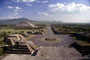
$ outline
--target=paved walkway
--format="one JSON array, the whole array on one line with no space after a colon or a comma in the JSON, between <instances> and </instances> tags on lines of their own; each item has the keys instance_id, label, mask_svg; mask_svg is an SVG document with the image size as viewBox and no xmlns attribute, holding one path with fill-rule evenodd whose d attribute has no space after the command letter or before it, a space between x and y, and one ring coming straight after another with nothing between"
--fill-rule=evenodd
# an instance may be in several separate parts
<instances>
[{"instance_id":1,"label":"paved walkway","mask_svg":"<svg viewBox=\"0 0 90 60\"><path fill-rule=\"evenodd\" d=\"M48 33L44 35L37 35L31 39L29 40L32 41L37 45L40 46L65 46L71 44L75 41L72 37L69 36L71 35L55 35L52 30L50 26L48 28ZM53 36L59 39L60 41L55 42L52 44L53 43L48 43L40 40L43 38L48 37L49 36Z\"/></svg>"}]
</instances>

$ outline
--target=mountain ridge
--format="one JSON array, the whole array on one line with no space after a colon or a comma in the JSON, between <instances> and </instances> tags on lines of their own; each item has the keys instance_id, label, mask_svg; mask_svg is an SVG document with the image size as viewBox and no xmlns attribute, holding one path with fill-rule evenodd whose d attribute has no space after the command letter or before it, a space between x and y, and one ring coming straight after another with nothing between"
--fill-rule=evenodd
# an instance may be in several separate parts
<instances>
[{"instance_id":1,"label":"mountain ridge","mask_svg":"<svg viewBox=\"0 0 90 60\"><path fill-rule=\"evenodd\" d=\"M0 24L16 24L20 22L26 21L36 24L49 24L56 23L54 24L59 23L64 23L62 21L56 22L58 21L38 21L32 20L25 18L18 18L16 19L6 19L0 20Z\"/></svg>"}]
</instances>

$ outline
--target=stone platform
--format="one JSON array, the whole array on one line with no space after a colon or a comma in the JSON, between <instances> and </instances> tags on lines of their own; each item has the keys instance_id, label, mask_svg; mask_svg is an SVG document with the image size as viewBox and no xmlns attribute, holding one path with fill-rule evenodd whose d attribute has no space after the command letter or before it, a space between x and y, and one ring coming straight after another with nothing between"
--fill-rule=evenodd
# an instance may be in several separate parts
<instances>
[{"instance_id":1,"label":"stone platform","mask_svg":"<svg viewBox=\"0 0 90 60\"><path fill-rule=\"evenodd\" d=\"M53 46L45 47L41 46L39 49L39 50L36 56L32 56L28 54L29 55L25 54L11 54L2 59L3 60L78 60L81 56L81 54L73 48L65 47L66 46L54 47Z\"/></svg>"}]
</instances>

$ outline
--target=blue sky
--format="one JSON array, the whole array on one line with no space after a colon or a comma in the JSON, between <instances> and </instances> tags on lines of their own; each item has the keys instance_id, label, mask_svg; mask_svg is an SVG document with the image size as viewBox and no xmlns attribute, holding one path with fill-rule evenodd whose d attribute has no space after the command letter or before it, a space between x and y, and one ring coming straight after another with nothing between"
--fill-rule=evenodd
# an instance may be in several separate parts
<instances>
[{"instance_id":1,"label":"blue sky","mask_svg":"<svg viewBox=\"0 0 90 60\"><path fill-rule=\"evenodd\" d=\"M58 21L69 22L82 23L80 22L85 23L90 22L90 1L88 0L0 0L0 19L8 19L19 18L23 17L26 18L33 20L49 21Z\"/></svg>"}]
</instances>

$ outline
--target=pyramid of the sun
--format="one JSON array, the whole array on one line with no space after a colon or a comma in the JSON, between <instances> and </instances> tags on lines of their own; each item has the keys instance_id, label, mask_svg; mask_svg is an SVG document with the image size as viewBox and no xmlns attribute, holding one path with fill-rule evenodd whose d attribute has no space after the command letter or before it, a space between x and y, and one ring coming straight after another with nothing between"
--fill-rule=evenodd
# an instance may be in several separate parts
<instances>
[{"instance_id":1,"label":"pyramid of the sun","mask_svg":"<svg viewBox=\"0 0 90 60\"><path fill-rule=\"evenodd\" d=\"M27 21L22 21L24 22L21 22L17 24L16 23L16 27L34 27L32 28L38 27L36 25L31 23Z\"/></svg>"}]
</instances>

